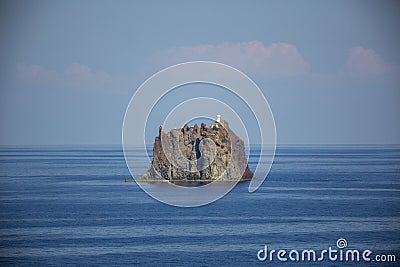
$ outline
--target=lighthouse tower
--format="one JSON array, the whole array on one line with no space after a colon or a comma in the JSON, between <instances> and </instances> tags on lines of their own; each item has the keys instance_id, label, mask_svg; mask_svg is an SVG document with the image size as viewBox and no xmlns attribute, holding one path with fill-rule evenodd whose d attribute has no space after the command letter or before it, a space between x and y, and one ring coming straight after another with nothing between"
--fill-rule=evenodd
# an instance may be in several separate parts
<instances>
[{"instance_id":1,"label":"lighthouse tower","mask_svg":"<svg viewBox=\"0 0 400 267\"><path fill-rule=\"evenodd\" d=\"M221 120L221 115L218 114L216 117L217 117L215 122L211 124L211 128L219 129L217 128L219 128L219 124Z\"/></svg>"}]
</instances>

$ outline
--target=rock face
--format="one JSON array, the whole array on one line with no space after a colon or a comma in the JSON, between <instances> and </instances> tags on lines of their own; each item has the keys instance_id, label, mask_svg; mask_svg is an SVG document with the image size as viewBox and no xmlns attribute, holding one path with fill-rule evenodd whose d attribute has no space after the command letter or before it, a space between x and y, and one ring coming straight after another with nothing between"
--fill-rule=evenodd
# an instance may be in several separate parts
<instances>
[{"instance_id":1,"label":"rock face","mask_svg":"<svg viewBox=\"0 0 400 267\"><path fill-rule=\"evenodd\" d=\"M174 129L167 133L165 133L160 125L159 134L155 139L153 150L153 160L149 167L148 171L144 176L138 179L144 181L148 180L163 179L173 182L203 182L207 183L215 180L226 181L243 181L253 179L253 174L249 168L244 150L244 143L230 128L226 121L212 123L208 128L203 122L200 127L196 124L193 128L186 125L181 129Z\"/></svg>"}]
</instances>

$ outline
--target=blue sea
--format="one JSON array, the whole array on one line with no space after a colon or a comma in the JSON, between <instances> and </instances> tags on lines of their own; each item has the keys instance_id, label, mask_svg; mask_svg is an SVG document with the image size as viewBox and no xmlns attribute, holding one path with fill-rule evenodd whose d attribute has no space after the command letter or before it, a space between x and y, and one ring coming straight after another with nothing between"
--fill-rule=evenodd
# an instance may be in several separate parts
<instances>
[{"instance_id":1,"label":"blue sea","mask_svg":"<svg viewBox=\"0 0 400 267\"><path fill-rule=\"evenodd\" d=\"M360 145L303 145L288 146L278 146L270 174L259 189L253 193L247 192L248 182L239 184L229 194L212 204L195 208L183 208L168 206L153 199L145 193L133 182L124 182L124 178L131 178L120 146L24 146L0 147L0 265L35 266L75 265L96 266L261 266L275 265L284 266L312 265L335 266L399 266L400 256L400 146ZM374 255L395 255L397 262L334 261L306 262L280 261L276 258L260 261L257 257L258 252L267 244L269 250L310 250L321 251L330 247L338 249L336 242L340 237L347 241L346 249L371 250ZM143 168L147 168L146 155L138 155L139 161ZM256 164L250 154L250 168L254 170Z\"/></svg>"}]
</instances>

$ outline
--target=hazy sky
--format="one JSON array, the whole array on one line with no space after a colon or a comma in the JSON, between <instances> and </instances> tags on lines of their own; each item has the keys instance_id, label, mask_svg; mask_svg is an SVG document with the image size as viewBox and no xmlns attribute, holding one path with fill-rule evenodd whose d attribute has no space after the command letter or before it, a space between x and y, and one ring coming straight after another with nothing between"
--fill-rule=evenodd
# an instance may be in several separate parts
<instances>
[{"instance_id":1,"label":"hazy sky","mask_svg":"<svg viewBox=\"0 0 400 267\"><path fill-rule=\"evenodd\" d=\"M400 143L399 115L400 111L400 4L395 1L126 1L0 1L0 144L117 144L121 142L121 130L125 109L136 88L152 74L172 64L192 60L210 60L229 64L243 71L259 85L271 106L276 122L278 143Z\"/></svg>"}]
</instances>

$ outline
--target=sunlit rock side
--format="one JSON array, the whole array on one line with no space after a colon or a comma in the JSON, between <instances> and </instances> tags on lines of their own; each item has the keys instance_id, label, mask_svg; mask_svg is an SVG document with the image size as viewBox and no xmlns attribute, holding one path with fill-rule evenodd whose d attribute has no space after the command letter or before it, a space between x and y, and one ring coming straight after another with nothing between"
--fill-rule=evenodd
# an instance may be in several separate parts
<instances>
[{"instance_id":1,"label":"sunlit rock side","mask_svg":"<svg viewBox=\"0 0 400 267\"><path fill-rule=\"evenodd\" d=\"M153 150L153 160L148 169L147 173L137 180L142 181L146 181L167 180L171 182L211 182L217 179L220 181L243 181L253 179L253 174L248 165L245 153L243 141L230 129L228 122L222 121L213 123L208 127L203 122L200 127L196 124L193 128L186 125L181 129L174 129L165 133L160 125L159 134L155 139Z\"/></svg>"}]
</instances>

